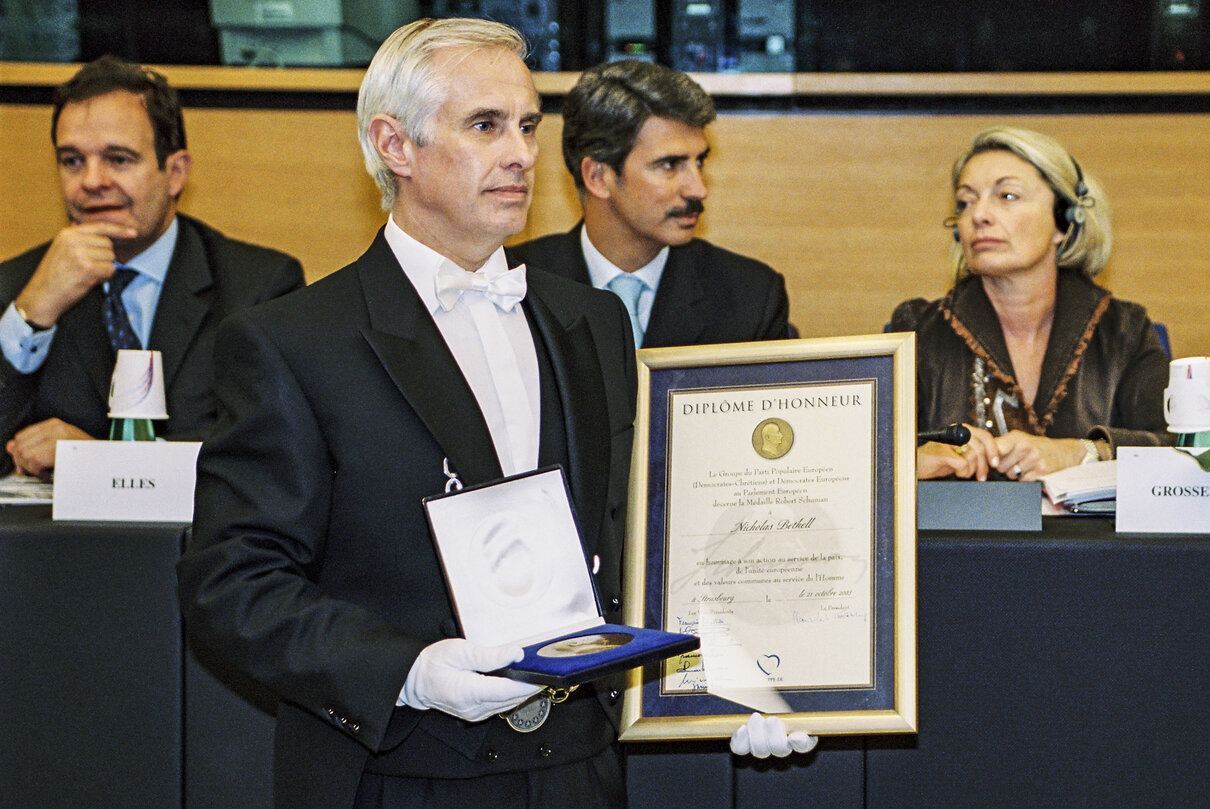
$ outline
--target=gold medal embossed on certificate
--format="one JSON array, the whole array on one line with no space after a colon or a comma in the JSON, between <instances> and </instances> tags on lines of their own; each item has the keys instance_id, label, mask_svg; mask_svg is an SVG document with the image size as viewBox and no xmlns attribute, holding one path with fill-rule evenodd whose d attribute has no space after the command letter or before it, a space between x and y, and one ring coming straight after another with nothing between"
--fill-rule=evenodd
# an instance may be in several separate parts
<instances>
[{"instance_id":1,"label":"gold medal embossed on certificate","mask_svg":"<svg viewBox=\"0 0 1210 809\"><path fill-rule=\"evenodd\" d=\"M769 418L760 422L752 434L752 445L757 454L766 459L777 459L789 452L793 445L794 439L794 433L788 422L779 418Z\"/></svg>"}]
</instances>

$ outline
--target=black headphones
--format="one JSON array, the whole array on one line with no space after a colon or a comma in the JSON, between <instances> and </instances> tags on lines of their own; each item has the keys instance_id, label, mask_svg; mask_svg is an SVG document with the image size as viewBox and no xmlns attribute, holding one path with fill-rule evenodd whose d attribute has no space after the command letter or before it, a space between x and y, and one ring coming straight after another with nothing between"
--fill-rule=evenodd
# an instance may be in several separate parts
<instances>
[{"instance_id":1,"label":"black headphones","mask_svg":"<svg viewBox=\"0 0 1210 809\"><path fill-rule=\"evenodd\" d=\"M1075 198L1072 199L1061 193L1057 194L1054 213L1056 228L1067 234L1063 243L1070 244L1077 240L1085 219L1084 200L1088 198L1089 190L1085 182L1079 162L1069 156L1076 173ZM950 227L954 242L961 242L957 224L958 210L952 214L943 221L943 225ZM1088 208L1094 201L1089 199Z\"/></svg>"},{"instance_id":2,"label":"black headphones","mask_svg":"<svg viewBox=\"0 0 1210 809\"><path fill-rule=\"evenodd\" d=\"M1064 240L1064 244L1073 244L1078 238L1086 216L1084 209L1084 200L1088 198L1089 190L1085 182L1080 165L1074 158L1070 158L1076 173L1075 198L1071 199L1060 198L1056 200L1055 213L1055 219L1057 228L1067 234Z\"/></svg>"}]
</instances>

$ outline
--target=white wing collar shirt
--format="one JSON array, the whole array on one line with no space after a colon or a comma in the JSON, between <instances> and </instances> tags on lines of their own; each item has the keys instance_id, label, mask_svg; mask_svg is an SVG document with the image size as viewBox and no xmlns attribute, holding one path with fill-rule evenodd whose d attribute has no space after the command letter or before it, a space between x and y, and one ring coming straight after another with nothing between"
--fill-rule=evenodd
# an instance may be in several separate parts
<instances>
[{"instance_id":1,"label":"white wing collar shirt","mask_svg":"<svg viewBox=\"0 0 1210 809\"><path fill-rule=\"evenodd\" d=\"M525 293L524 266L509 271L503 249L496 250L476 273L470 273L407 234L390 218L385 228L385 240L435 322L474 395L487 425L505 476L532 470L537 467L540 414L538 362L532 334L520 303Z\"/></svg>"}]
</instances>

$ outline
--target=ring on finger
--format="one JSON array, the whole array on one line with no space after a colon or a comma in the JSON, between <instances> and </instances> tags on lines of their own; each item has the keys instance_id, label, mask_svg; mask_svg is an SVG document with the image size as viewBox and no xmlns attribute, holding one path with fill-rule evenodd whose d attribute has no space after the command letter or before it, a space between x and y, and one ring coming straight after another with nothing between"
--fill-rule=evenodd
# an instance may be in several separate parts
<instances>
[{"instance_id":1,"label":"ring on finger","mask_svg":"<svg viewBox=\"0 0 1210 809\"><path fill-rule=\"evenodd\" d=\"M1020 478L1023 472L1020 464L1015 464L1012 469L1012 474L1014 478Z\"/></svg>"},{"instance_id":2,"label":"ring on finger","mask_svg":"<svg viewBox=\"0 0 1210 809\"><path fill-rule=\"evenodd\" d=\"M965 456L969 452L971 448L969 443L954 447L956 453L961 456Z\"/></svg>"}]
</instances>

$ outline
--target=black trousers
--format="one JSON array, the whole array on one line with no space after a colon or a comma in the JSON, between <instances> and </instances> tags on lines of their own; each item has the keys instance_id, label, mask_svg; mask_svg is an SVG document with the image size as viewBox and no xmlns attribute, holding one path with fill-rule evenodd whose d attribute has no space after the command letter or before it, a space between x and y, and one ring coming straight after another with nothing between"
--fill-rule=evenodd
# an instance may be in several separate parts
<instances>
[{"instance_id":1,"label":"black trousers","mask_svg":"<svg viewBox=\"0 0 1210 809\"><path fill-rule=\"evenodd\" d=\"M626 809L626 796L620 746L615 744L593 757L576 762L523 772L497 774L466 779L420 778L390 776L366 773L360 781L354 809Z\"/></svg>"}]
</instances>

